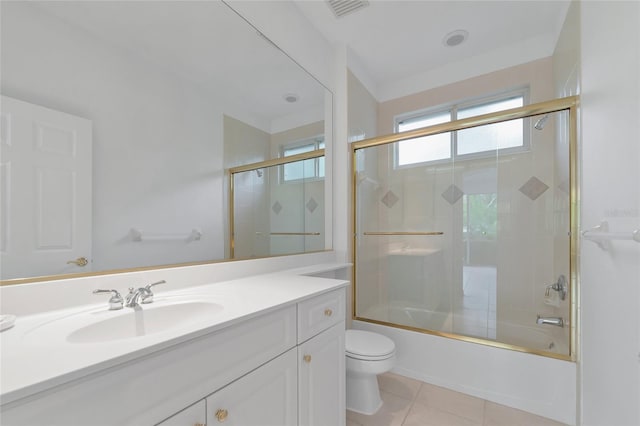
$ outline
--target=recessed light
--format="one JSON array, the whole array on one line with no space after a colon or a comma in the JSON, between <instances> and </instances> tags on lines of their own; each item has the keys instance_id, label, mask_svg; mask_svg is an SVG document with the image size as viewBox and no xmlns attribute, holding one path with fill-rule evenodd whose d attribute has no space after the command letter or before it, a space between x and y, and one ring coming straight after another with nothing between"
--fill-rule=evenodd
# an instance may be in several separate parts
<instances>
[{"instance_id":1,"label":"recessed light","mask_svg":"<svg viewBox=\"0 0 640 426\"><path fill-rule=\"evenodd\" d=\"M447 47L454 47L459 45L463 43L468 37L468 32L464 30L456 30L449 33L445 36L443 40L443 44Z\"/></svg>"},{"instance_id":2,"label":"recessed light","mask_svg":"<svg viewBox=\"0 0 640 426\"><path fill-rule=\"evenodd\" d=\"M283 97L284 100L290 103L294 103L298 101L299 100L299 96L297 94L289 93L290 94L285 94Z\"/></svg>"}]
</instances>

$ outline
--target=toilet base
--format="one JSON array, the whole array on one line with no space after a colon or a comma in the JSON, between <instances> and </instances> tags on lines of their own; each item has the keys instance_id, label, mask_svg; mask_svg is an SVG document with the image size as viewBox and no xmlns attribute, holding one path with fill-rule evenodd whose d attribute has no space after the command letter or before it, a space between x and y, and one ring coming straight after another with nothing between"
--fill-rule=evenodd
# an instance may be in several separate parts
<instances>
[{"instance_id":1,"label":"toilet base","mask_svg":"<svg viewBox=\"0 0 640 426\"><path fill-rule=\"evenodd\" d=\"M375 414L379 410L383 403L380 394L376 374L351 374L347 371L346 384L346 408L351 411L362 414L369 415Z\"/></svg>"}]
</instances>

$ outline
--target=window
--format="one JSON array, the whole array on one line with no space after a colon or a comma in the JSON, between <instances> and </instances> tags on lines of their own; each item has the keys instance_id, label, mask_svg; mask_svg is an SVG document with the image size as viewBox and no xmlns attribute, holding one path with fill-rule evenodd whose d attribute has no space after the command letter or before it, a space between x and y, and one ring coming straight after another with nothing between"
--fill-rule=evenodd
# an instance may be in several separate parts
<instances>
[{"instance_id":1,"label":"window","mask_svg":"<svg viewBox=\"0 0 640 426\"><path fill-rule=\"evenodd\" d=\"M290 182L299 181L303 179L320 179L324 178L325 170L325 157L318 157L310 159L284 164L282 168L281 182ZM320 136L298 142L282 147L282 157L287 157L314 151L325 147L324 138Z\"/></svg>"},{"instance_id":2,"label":"window","mask_svg":"<svg viewBox=\"0 0 640 426\"><path fill-rule=\"evenodd\" d=\"M475 158L489 155L497 150L524 150L528 147L524 132L523 118L489 125L406 140L395 144L395 163L397 167L410 166L424 163L460 159L471 157ZM526 91L522 90L504 95L498 98L494 97L481 100L472 103L456 104L422 113L406 115L396 119L396 132L402 132L471 117L518 107L524 106L525 102Z\"/></svg>"}]
</instances>

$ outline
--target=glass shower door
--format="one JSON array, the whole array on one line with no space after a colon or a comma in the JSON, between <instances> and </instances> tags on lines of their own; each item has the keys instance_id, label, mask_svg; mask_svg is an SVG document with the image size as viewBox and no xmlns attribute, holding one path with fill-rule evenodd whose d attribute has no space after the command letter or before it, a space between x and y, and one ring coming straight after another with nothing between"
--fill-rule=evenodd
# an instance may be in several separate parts
<instances>
[{"instance_id":1,"label":"glass shower door","mask_svg":"<svg viewBox=\"0 0 640 426\"><path fill-rule=\"evenodd\" d=\"M571 151L569 108L547 113L508 120L498 117L497 122L446 131L439 124L437 134L376 144L366 141L354 143L355 275L355 318L364 320L551 356L571 357L570 348L573 312L569 283L564 294L558 288L560 280L572 283L572 226L572 173L575 169L575 152ZM440 143L445 139L451 142L449 158L424 158L414 163L400 156L403 143L410 143L414 150L419 144Z\"/></svg>"}]
</instances>

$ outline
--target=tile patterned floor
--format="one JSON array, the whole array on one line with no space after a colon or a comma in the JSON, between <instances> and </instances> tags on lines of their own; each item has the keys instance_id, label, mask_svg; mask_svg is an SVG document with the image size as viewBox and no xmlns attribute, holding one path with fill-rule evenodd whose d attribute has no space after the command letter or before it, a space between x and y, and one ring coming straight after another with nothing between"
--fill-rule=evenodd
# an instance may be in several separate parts
<instances>
[{"instance_id":1,"label":"tile patterned floor","mask_svg":"<svg viewBox=\"0 0 640 426\"><path fill-rule=\"evenodd\" d=\"M383 406L376 414L369 416L347 411L347 426L562 426L563 424L555 421L481 399L394 374L387 373L378 377L382 398L384 402Z\"/></svg>"}]
</instances>

